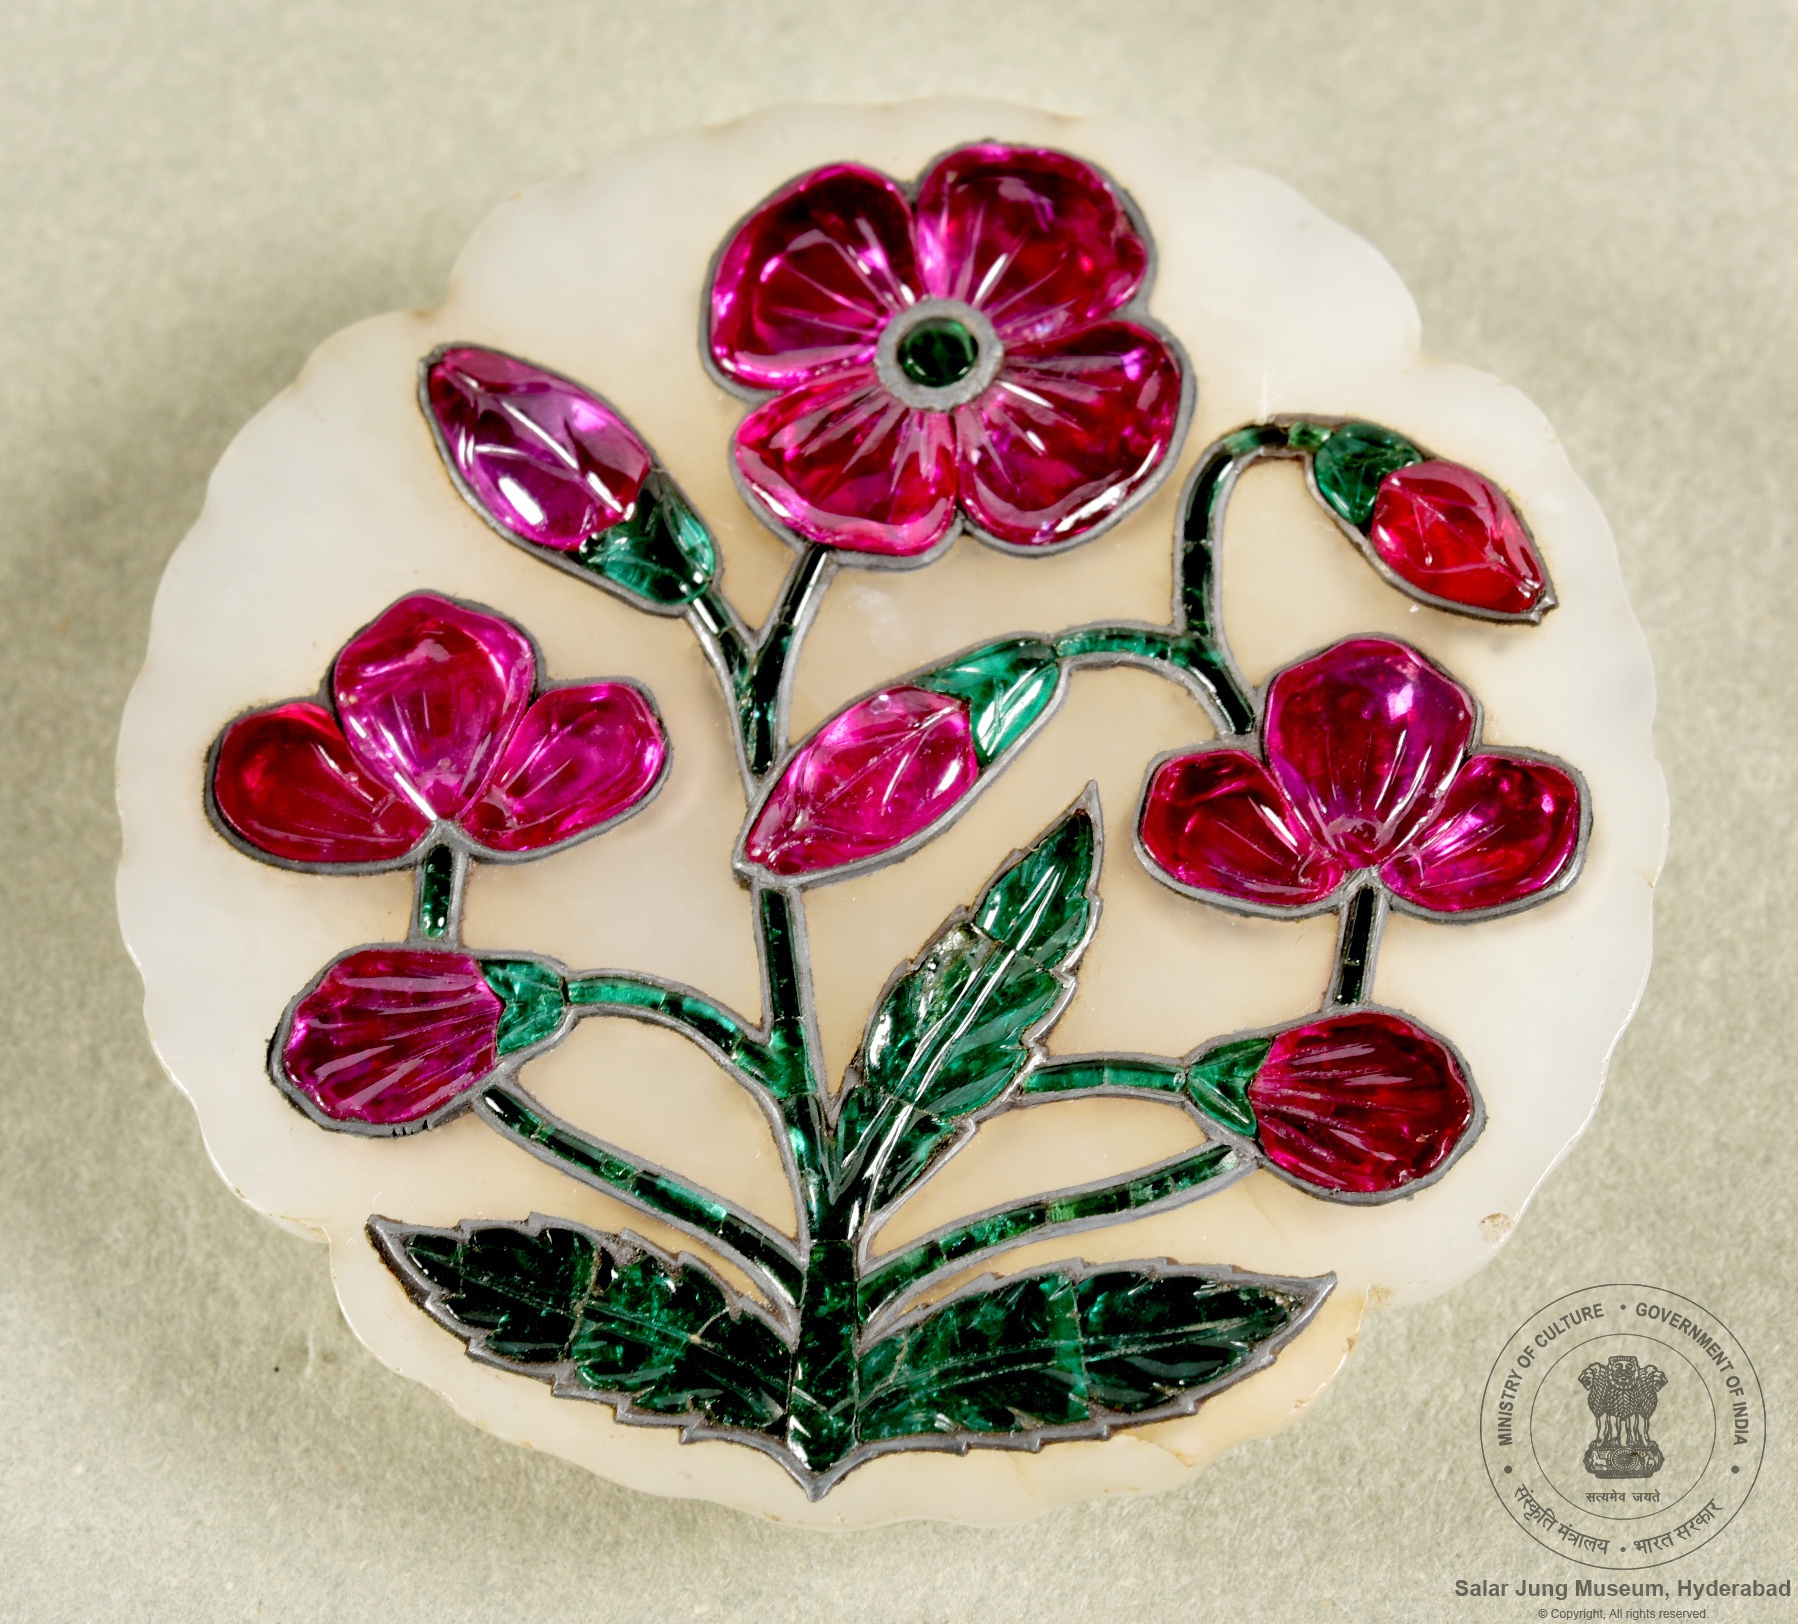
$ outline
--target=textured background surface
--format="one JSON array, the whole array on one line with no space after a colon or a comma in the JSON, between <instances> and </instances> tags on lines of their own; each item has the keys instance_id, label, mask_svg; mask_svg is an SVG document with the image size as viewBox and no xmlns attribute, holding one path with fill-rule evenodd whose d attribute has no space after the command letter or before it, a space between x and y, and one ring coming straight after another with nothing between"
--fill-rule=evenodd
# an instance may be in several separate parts
<instances>
[{"instance_id":1,"label":"textured background surface","mask_svg":"<svg viewBox=\"0 0 1798 1624\"><path fill-rule=\"evenodd\" d=\"M1490 1360L1513 1325L1551 1297L1596 1280L1644 1280L1692 1295L1726 1320L1756 1359L1770 1414L1769 1460L1745 1511L1673 1577L1798 1578L1798 1467L1786 1441L1798 1403L1791 1052L1798 1043L1791 810L1798 784L1791 629L1798 624L1798 141L1798 12L1790 5L1168 4L909 0L904 4L310 4L11 0L0 16L0 657L5 663L0 785L11 842L0 949L8 1046L0 1152L0 1616L34 1619L763 1620L1438 1619L1535 1616L1534 1604L1453 1602L1456 1576L1570 1581L1583 1571L1530 1545L1496 1505L1479 1462L1476 1410ZM333 329L377 310L436 302L457 247L496 200L644 134L792 98L880 100L947 91L1136 117L1278 174L1382 248L1418 296L1429 350L1503 374L1543 406L1610 515L1662 683L1659 743L1675 806L1654 976L1594 1126L1489 1271L1445 1301L1371 1318L1360 1352L1314 1418L1229 1457L1182 1493L1074 1510L1001 1534L919 1526L846 1537L800 1535L704 1505L644 1499L483 1437L359 1350L336 1313L321 1253L244 1210L209 1170L191 1111L156 1070L112 917L111 745L163 562L199 509L206 474L235 430ZM1786 1617L1792 1603L1711 1602L1709 1617Z\"/></svg>"}]
</instances>

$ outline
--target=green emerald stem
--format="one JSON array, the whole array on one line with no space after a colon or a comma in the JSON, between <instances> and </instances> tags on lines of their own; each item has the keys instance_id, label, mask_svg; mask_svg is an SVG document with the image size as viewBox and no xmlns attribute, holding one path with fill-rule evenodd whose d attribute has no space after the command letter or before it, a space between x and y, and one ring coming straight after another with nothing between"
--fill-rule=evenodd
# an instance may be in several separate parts
<instances>
[{"instance_id":1,"label":"green emerald stem","mask_svg":"<svg viewBox=\"0 0 1798 1624\"><path fill-rule=\"evenodd\" d=\"M715 660L726 690L726 699L737 725L744 768L751 787L771 769L785 743L782 693L786 669L835 567L829 549L808 544L790 569L778 599L760 633L752 637L716 584L710 584L687 605L687 619Z\"/></svg>"},{"instance_id":2,"label":"green emerald stem","mask_svg":"<svg viewBox=\"0 0 1798 1624\"><path fill-rule=\"evenodd\" d=\"M1254 704L1222 654L1202 635L1128 624L1079 627L1058 637L1052 646L1061 660L1136 665L1177 681L1192 678L1209 702L1209 706L1227 733L1250 733L1255 724Z\"/></svg>"},{"instance_id":3,"label":"green emerald stem","mask_svg":"<svg viewBox=\"0 0 1798 1624\"><path fill-rule=\"evenodd\" d=\"M459 854L447 845L439 844L430 848L418 865L415 875L415 934L423 938L437 940L451 936L454 922L458 868L464 866Z\"/></svg>"},{"instance_id":4,"label":"green emerald stem","mask_svg":"<svg viewBox=\"0 0 1798 1624\"><path fill-rule=\"evenodd\" d=\"M721 1198L689 1186L652 1164L635 1159L625 1151L588 1136L544 1110L523 1089L503 1083L489 1086L476 1101L484 1118L533 1154L590 1187L600 1189L711 1243L757 1273L785 1299L796 1303L804 1291L805 1273L790 1242L773 1229L730 1208Z\"/></svg>"},{"instance_id":5,"label":"green emerald stem","mask_svg":"<svg viewBox=\"0 0 1798 1624\"><path fill-rule=\"evenodd\" d=\"M804 1081L765 1044L753 1036L739 1016L685 989L638 973L603 971L570 978L567 984L567 999L579 1011L603 1010L668 1026L694 1042L715 1052L725 1064L780 1098L785 1098Z\"/></svg>"},{"instance_id":6,"label":"green emerald stem","mask_svg":"<svg viewBox=\"0 0 1798 1624\"><path fill-rule=\"evenodd\" d=\"M1335 972L1328 1002L1335 1006L1348 1006L1362 1002L1371 988L1381 932L1387 910L1384 889L1372 881L1366 881L1351 892L1341 912Z\"/></svg>"},{"instance_id":7,"label":"green emerald stem","mask_svg":"<svg viewBox=\"0 0 1798 1624\"><path fill-rule=\"evenodd\" d=\"M1175 1062L1135 1058L1085 1057L1046 1063L1027 1075L1021 1087L1022 1094L1046 1096L1096 1092L1184 1096L1186 1089L1184 1069Z\"/></svg>"},{"instance_id":8,"label":"green emerald stem","mask_svg":"<svg viewBox=\"0 0 1798 1624\"><path fill-rule=\"evenodd\" d=\"M811 1232L821 1225L836 1171L832 1163L825 1080L814 1050L813 1024L808 1003L810 987L802 966L805 957L803 913L796 897L777 889L763 888L755 896L768 1005L767 1073L775 1080L767 1084L781 1106L782 1120L797 1175L796 1204Z\"/></svg>"},{"instance_id":9,"label":"green emerald stem","mask_svg":"<svg viewBox=\"0 0 1798 1624\"><path fill-rule=\"evenodd\" d=\"M1193 476L1181 525L1176 576L1182 631L1205 649L1213 666L1212 680L1218 691L1218 705L1228 731L1237 734L1253 732L1256 714L1252 699L1236 674L1223 631L1218 564L1225 512L1237 479L1248 465L1286 450L1287 431L1273 424L1257 424L1223 437Z\"/></svg>"},{"instance_id":10,"label":"green emerald stem","mask_svg":"<svg viewBox=\"0 0 1798 1624\"><path fill-rule=\"evenodd\" d=\"M808 1254L798 1331L789 1380L785 1441L795 1456L813 1472L821 1472L843 1458L856 1444L856 1397L858 1316L855 1245L844 1238L814 1240Z\"/></svg>"},{"instance_id":11,"label":"green emerald stem","mask_svg":"<svg viewBox=\"0 0 1798 1624\"><path fill-rule=\"evenodd\" d=\"M1044 1237L1049 1231L1119 1216L1189 1195L1246 1164L1241 1153L1228 1145L1210 1144L1189 1155L1114 1183L1065 1193L1052 1199L1041 1198L987 1213L967 1223L944 1230L876 1263L860 1280L859 1303L864 1320L893 1297L933 1275L1029 1236Z\"/></svg>"}]
</instances>

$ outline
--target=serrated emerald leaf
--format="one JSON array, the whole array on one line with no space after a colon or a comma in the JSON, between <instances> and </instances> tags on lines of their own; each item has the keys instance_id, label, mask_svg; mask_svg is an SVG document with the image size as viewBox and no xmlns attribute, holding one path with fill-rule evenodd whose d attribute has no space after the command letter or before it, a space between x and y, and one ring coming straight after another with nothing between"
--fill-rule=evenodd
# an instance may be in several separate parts
<instances>
[{"instance_id":1,"label":"serrated emerald leaf","mask_svg":"<svg viewBox=\"0 0 1798 1624\"><path fill-rule=\"evenodd\" d=\"M581 1231L554 1227L534 1235L510 1226L495 1226L474 1231L397 1230L407 1258L433 1289L433 1306L455 1320L465 1340L479 1337L486 1352L517 1364L553 1364L563 1359L579 1319L579 1305L594 1288L596 1273L609 1271L609 1262Z\"/></svg>"},{"instance_id":2,"label":"serrated emerald leaf","mask_svg":"<svg viewBox=\"0 0 1798 1624\"><path fill-rule=\"evenodd\" d=\"M710 534L666 481L652 477L644 486L631 517L583 541L575 554L579 562L652 610L667 611L685 606L705 592L717 570L716 552Z\"/></svg>"},{"instance_id":3,"label":"serrated emerald leaf","mask_svg":"<svg viewBox=\"0 0 1798 1624\"><path fill-rule=\"evenodd\" d=\"M1115 1269L1089 1275L1048 1273L1010 1280L951 1300L874 1344L861 1358L859 1435L864 1442L912 1436L1017 1434L1039 1428L1073 1428L1180 1406L1182 1400L1250 1368L1258 1351L1295 1326L1328 1289L1328 1280L1259 1282L1186 1271L1152 1274L1132 1269Z\"/></svg>"},{"instance_id":4,"label":"serrated emerald leaf","mask_svg":"<svg viewBox=\"0 0 1798 1624\"><path fill-rule=\"evenodd\" d=\"M502 1056L526 1048L553 1034L564 1019L568 1001L562 975L535 960L483 960L481 968L487 983L505 1004L498 1027L497 1052Z\"/></svg>"},{"instance_id":5,"label":"serrated emerald leaf","mask_svg":"<svg viewBox=\"0 0 1798 1624\"><path fill-rule=\"evenodd\" d=\"M1326 502L1352 526L1365 530L1371 519L1379 486L1391 472L1426 459L1417 447L1397 434L1370 423L1352 422L1334 428L1313 454L1313 479Z\"/></svg>"},{"instance_id":6,"label":"serrated emerald leaf","mask_svg":"<svg viewBox=\"0 0 1798 1624\"><path fill-rule=\"evenodd\" d=\"M1256 1117L1248 1099L1248 1089L1271 1048L1271 1037L1254 1037L1218 1045L1202 1054L1185 1073L1185 1089L1201 1110L1225 1126L1247 1136L1253 1136L1257 1128Z\"/></svg>"},{"instance_id":7,"label":"serrated emerald leaf","mask_svg":"<svg viewBox=\"0 0 1798 1624\"><path fill-rule=\"evenodd\" d=\"M969 707L971 732L977 759L983 768L1007 749L1033 725L1053 700L1061 676L1055 648L1037 638L1012 638L980 648L916 680L919 687L963 700Z\"/></svg>"},{"instance_id":8,"label":"serrated emerald leaf","mask_svg":"<svg viewBox=\"0 0 1798 1624\"><path fill-rule=\"evenodd\" d=\"M722 1285L691 1258L674 1265L617 1237L597 1235L573 1225L464 1225L453 1231L415 1229L383 1222L375 1228L391 1258L397 1249L426 1287L425 1307L483 1357L562 1384L571 1376L580 1387L662 1417L698 1416L718 1426L766 1429L784 1412L789 1351L770 1327L752 1314L737 1311Z\"/></svg>"}]
</instances>

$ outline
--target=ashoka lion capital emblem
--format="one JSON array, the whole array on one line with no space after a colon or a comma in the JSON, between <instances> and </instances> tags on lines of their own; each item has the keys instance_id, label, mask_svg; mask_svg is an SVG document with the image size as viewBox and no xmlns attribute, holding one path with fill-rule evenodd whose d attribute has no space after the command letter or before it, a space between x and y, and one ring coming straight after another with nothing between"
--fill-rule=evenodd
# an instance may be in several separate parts
<instances>
[{"instance_id":1,"label":"ashoka lion capital emblem","mask_svg":"<svg viewBox=\"0 0 1798 1624\"><path fill-rule=\"evenodd\" d=\"M1606 1363L1593 1362L1579 1376L1598 1429L1597 1435L1587 1446L1583 1460L1586 1471L1599 1478L1649 1478L1662 1467L1663 1452L1650 1436L1647 1427L1667 1378L1655 1365L1642 1366L1634 1356L1614 1355Z\"/></svg>"}]
</instances>

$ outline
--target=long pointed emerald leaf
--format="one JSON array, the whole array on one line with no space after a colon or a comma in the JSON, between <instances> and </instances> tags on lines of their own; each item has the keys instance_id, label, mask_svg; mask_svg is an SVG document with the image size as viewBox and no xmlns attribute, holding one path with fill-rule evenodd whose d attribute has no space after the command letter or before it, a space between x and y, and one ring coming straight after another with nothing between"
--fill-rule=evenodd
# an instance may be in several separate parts
<instances>
[{"instance_id":1,"label":"long pointed emerald leaf","mask_svg":"<svg viewBox=\"0 0 1798 1624\"><path fill-rule=\"evenodd\" d=\"M869 1023L858 1067L858 1088L873 1099L849 1097L838 1146L845 1161L867 1151L862 1142L878 1134L887 1148L872 1196L882 1204L920 1176L957 1123L994 1100L1034 1058L1036 1041L1072 986L1072 967L1090 931L1098 903L1092 885L1099 857L1099 834L1092 808L1084 798L1026 851L1002 866L967 915L954 915L921 954L890 983Z\"/></svg>"}]
</instances>

